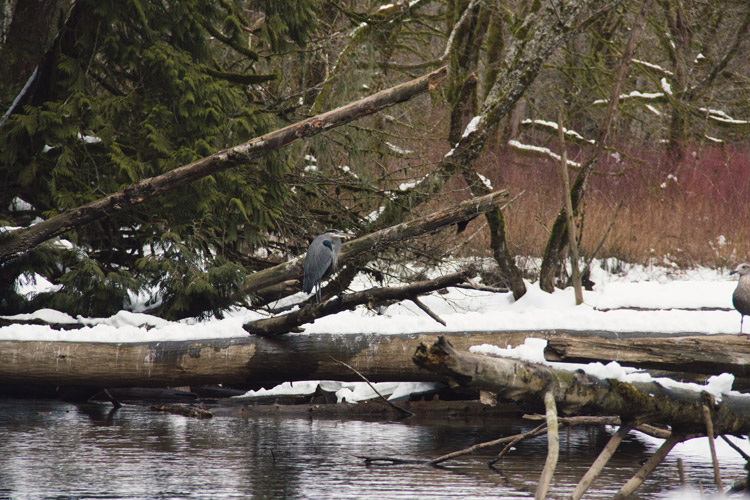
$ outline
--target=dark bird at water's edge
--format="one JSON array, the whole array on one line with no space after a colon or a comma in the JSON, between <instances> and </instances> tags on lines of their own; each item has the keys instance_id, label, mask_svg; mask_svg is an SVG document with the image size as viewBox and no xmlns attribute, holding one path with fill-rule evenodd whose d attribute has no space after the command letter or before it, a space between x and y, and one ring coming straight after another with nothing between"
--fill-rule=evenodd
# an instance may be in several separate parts
<instances>
[{"instance_id":1,"label":"dark bird at water's edge","mask_svg":"<svg viewBox=\"0 0 750 500\"><path fill-rule=\"evenodd\" d=\"M733 304L736 309L741 315L740 336L743 332L743 323L745 315L750 315L750 263L741 263L729 275L739 274L740 278L732 297Z\"/></svg>"},{"instance_id":2,"label":"dark bird at water's edge","mask_svg":"<svg viewBox=\"0 0 750 500\"><path fill-rule=\"evenodd\" d=\"M336 270L337 261L342 245L342 238L350 238L356 236L352 234L331 229L313 239L307 251L304 263L303 292L310 293L315 289L316 299L319 304L321 300L321 281Z\"/></svg>"}]
</instances>

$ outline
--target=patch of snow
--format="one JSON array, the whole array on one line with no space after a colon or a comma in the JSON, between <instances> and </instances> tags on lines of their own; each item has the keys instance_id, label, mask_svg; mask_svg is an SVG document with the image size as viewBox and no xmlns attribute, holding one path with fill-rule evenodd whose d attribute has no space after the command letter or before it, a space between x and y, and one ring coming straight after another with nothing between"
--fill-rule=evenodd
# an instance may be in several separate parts
<instances>
[{"instance_id":1,"label":"patch of snow","mask_svg":"<svg viewBox=\"0 0 750 500\"><path fill-rule=\"evenodd\" d=\"M665 79L667 78L662 77L660 81L660 83L661 87L665 94L670 95L672 95L672 90L671 86L667 80Z\"/></svg>"},{"instance_id":2,"label":"patch of snow","mask_svg":"<svg viewBox=\"0 0 750 500\"><path fill-rule=\"evenodd\" d=\"M477 127L480 122L484 117L484 115L478 115L474 117L467 125L463 133L462 138L464 138L476 131Z\"/></svg>"},{"instance_id":3,"label":"patch of snow","mask_svg":"<svg viewBox=\"0 0 750 500\"><path fill-rule=\"evenodd\" d=\"M493 187L491 181L487 178L481 174L477 172L477 176L479 177L482 182L488 189L493 190Z\"/></svg>"},{"instance_id":4,"label":"patch of snow","mask_svg":"<svg viewBox=\"0 0 750 500\"><path fill-rule=\"evenodd\" d=\"M33 210L33 206L29 203L28 203L17 196L13 198L8 206L8 210L12 212L19 211L29 211Z\"/></svg>"},{"instance_id":5,"label":"patch of snow","mask_svg":"<svg viewBox=\"0 0 750 500\"><path fill-rule=\"evenodd\" d=\"M674 73L656 64L641 60L635 59L631 59L632 62L658 71L671 77Z\"/></svg>"},{"instance_id":6,"label":"patch of snow","mask_svg":"<svg viewBox=\"0 0 750 500\"><path fill-rule=\"evenodd\" d=\"M526 119L521 122L524 124L529 124L538 125L550 128L556 131L558 130L558 124L554 122L550 121L535 119ZM592 139L586 139L580 134L576 131L563 127L563 133L578 140L590 143L594 145L596 141Z\"/></svg>"},{"instance_id":7,"label":"patch of snow","mask_svg":"<svg viewBox=\"0 0 750 500\"><path fill-rule=\"evenodd\" d=\"M525 144L522 143L516 140L509 140L508 145L517 149L525 151L534 152L544 155L548 156L560 163L561 159L559 154L552 152L549 148ZM567 163L568 165L579 168L582 164L568 159Z\"/></svg>"},{"instance_id":8,"label":"patch of snow","mask_svg":"<svg viewBox=\"0 0 750 500\"><path fill-rule=\"evenodd\" d=\"M415 151L404 149L402 148L389 142L384 143L388 146L388 148L395 152L399 154L406 155L413 153Z\"/></svg>"}]
</instances>

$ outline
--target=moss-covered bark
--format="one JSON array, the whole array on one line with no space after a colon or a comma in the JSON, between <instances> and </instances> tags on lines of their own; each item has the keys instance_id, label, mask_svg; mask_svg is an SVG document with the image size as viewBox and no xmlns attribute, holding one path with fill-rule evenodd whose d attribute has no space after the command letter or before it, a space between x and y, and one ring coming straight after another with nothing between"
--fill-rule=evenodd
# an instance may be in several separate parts
<instances>
[{"instance_id":1,"label":"moss-covered bark","mask_svg":"<svg viewBox=\"0 0 750 500\"><path fill-rule=\"evenodd\" d=\"M458 384L494 392L501 398L525 405L537 412L544 411L543 396L549 389L553 392L560 412L567 415L584 414L617 415L625 422L666 424L685 432L702 432L705 428L702 407L705 403L711 408L716 434L750 432L750 395L723 395L720 403L707 393L684 388L665 387L655 382L632 383L609 379L600 379L583 373L558 370L546 366L508 358L498 358L456 350L443 336L430 346L420 344L412 358L417 365L445 376Z\"/></svg>"}]
</instances>

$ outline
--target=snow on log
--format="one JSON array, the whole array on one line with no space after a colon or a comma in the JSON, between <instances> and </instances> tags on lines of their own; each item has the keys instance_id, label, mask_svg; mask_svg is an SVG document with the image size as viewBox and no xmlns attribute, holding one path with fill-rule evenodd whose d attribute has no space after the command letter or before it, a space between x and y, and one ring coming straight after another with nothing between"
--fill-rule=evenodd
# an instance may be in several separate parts
<instances>
[{"instance_id":1,"label":"snow on log","mask_svg":"<svg viewBox=\"0 0 750 500\"><path fill-rule=\"evenodd\" d=\"M607 338L596 336L573 336L564 334L549 337L544 357L549 361L560 361L578 363L585 363L604 360L611 360L627 366L682 372L716 375L727 372L739 377L750 377L750 342L747 337L734 335L686 336L681 337Z\"/></svg>"},{"instance_id":2,"label":"snow on log","mask_svg":"<svg viewBox=\"0 0 750 500\"><path fill-rule=\"evenodd\" d=\"M425 280L398 287L377 287L366 290L344 294L337 297L321 303L310 304L286 314L253 321L245 324L243 328L251 334L264 335L277 335L294 331L302 324L309 323L321 317L352 309L359 305L365 304L372 305L385 303L392 301L412 300L419 305L418 296L427 293L465 282L475 274L475 269L468 269L430 280ZM430 314L429 309L425 311L435 318L434 314ZM419 308L427 308L422 304Z\"/></svg>"},{"instance_id":3,"label":"snow on log","mask_svg":"<svg viewBox=\"0 0 750 500\"><path fill-rule=\"evenodd\" d=\"M554 395L559 413L571 415L582 414L617 415L626 423L650 422L669 425L683 433L691 430L705 432L703 405L709 406L716 434L738 433L743 434L750 432L750 395L723 394L720 400L705 392L678 385L666 387L656 382L623 382L613 379L599 379L580 370L574 372L555 369L548 366L504 357L495 357L458 350L442 336L437 341L429 345L422 343L416 349L412 360L418 365L448 378L455 384L493 392L499 397L539 411L544 410L543 396L549 391Z\"/></svg>"}]
</instances>

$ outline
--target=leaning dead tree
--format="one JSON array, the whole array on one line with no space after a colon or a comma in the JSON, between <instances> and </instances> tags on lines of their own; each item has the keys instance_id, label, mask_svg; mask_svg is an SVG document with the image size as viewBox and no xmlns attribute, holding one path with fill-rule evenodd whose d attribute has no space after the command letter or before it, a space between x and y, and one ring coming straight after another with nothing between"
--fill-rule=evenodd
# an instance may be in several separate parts
<instances>
[{"instance_id":1,"label":"leaning dead tree","mask_svg":"<svg viewBox=\"0 0 750 500\"><path fill-rule=\"evenodd\" d=\"M573 372L554 369L548 366L504 357L493 357L457 350L442 336L431 345L419 344L412 359L417 365L444 376L454 384L490 391L498 395L500 399L509 400L533 410L545 412L549 446L547 461L540 477L536 498L544 499L557 459L557 426L558 412L571 415L592 414L597 415L618 416L622 424L576 487L570 498L580 498L614 453L621 440L632 428L644 423L668 425L672 430L662 445L620 489L613 498L622 499L633 493L679 442L699 436L708 436L713 448L713 436L728 434L744 435L750 431L750 395L723 394L720 400L710 394L678 386L667 387L655 382L624 382L614 379L599 379L580 370ZM717 487L722 488L715 456L713 452Z\"/></svg>"},{"instance_id":2,"label":"leaning dead tree","mask_svg":"<svg viewBox=\"0 0 750 500\"><path fill-rule=\"evenodd\" d=\"M14 231L7 240L0 245L0 265L18 254L26 251L41 243L80 226L105 218L202 178L234 167L251 165L253 160L303 138L310 137L397 104L434 89L444 81L447 69L443 67L424 76L382 91L344 106L293 124L180 167L158 176L142 180L117 192L85 205L67 211L27 228Z\"/></svg>"}]
</instances>

